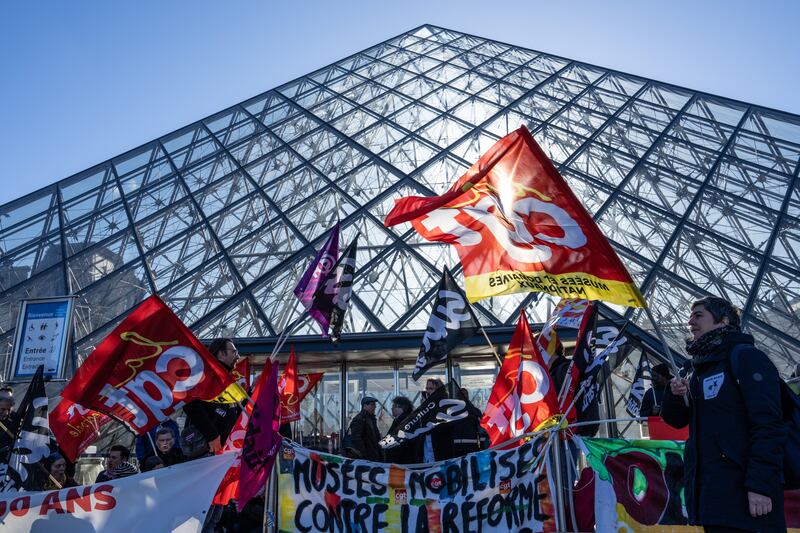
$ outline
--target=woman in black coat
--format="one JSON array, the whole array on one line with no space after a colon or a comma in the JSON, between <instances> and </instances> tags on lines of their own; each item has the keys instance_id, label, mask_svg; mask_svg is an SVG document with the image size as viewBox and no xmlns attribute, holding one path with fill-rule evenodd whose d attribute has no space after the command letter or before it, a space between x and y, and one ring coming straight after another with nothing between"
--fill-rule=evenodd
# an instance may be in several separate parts
<instances>
[{"instance_id":1,"label":"woman in black coat","mask_svg":"<svg viewBox=\"0 0 800 533\"><path fill-rule=\"evenodd\" d=\"M419 447L419 439L410 439L402 442L400 445L384 450L386 463L403 464L416 464L422 462L421 451ZM410 400L404 396L397 396L392 401L392 414L394 418L393 422L387 434L396 433L400 424L413 410L413 406Z\"/></svg>"},{"instance_id":2,"label":"woman in black coat","mask_svg":"<svg viewBox=\"0 0 800 533\"><path fill-rule=\"evenodd\" d=\"M727 531L733 530L766 532L785 531L783 500L783 453L786 437L786 427L782 419L779 378L776 368L764 353L754 347L752 336L741 333L738 309L722 298L707 297L694 303L689 324L693 337L687 341L687 351L692 357L689 379L673 379L664 397L662 416L669 425L679 428L689 425L690 435L685 448L685 501L690 523L705 526L706 531ZM737 362L732 366L731 355L735 349ZM684 402L684 394L688 394L689 407Z\"/></svg>"}]
</instances>

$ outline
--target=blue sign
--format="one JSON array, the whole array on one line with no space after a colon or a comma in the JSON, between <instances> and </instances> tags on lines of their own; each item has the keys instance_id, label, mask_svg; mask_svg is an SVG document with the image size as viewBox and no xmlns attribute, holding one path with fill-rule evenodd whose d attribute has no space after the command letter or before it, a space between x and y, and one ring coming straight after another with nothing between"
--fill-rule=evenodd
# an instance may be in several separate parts
<instances>
[{"instance_id":1,"label":"blue sign","mask_svg":"<svg viewBox=\"0 0 800 533\"><path fill-rule=\"evenodd\" d=\"M44 365L44 378L63 378L66 356L71 329L71 320L74 299L69 297L36 300L26 300L22 302L16 332L11 377L12 381L30 379L35 373L38 366Z\"/></svg>"}]
</instances>

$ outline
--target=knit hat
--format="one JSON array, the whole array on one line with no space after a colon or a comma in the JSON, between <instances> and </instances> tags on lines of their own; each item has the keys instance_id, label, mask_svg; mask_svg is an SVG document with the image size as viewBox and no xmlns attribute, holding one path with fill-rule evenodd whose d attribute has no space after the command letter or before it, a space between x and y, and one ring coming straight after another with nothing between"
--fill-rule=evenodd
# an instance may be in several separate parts
<instances>
[{"instance_id":1,"label":"knit hat","mask_svg":"<svg viewBox=\"0 0 800 533\"><path fill-rule=\"evenodd\" d=\"M114 468L112 472L115 479L122 478L137 474L139 473L136 467L127 461L123 461Z\"/></svg>"}]
</instances>

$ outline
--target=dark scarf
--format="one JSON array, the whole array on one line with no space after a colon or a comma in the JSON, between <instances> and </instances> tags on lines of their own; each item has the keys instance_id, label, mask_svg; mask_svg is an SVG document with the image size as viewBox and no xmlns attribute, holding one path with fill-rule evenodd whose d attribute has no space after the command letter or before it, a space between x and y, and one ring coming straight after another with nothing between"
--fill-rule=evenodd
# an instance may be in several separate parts
<instances>
[{"instance_id":1,"label":"dark scarf","mask_svg":"<svg viewBox=\"0 0 800 533\"><path fill-rule=\"evenodd\" d=\"M686 352L695 359L701 359L705 356L713 352L722 345L725 337L729 334L740 332L739 328L730 325L726 325L720 328L717 328L707 332L697 339L686 339Z\"/></svg>"}]
</instances>

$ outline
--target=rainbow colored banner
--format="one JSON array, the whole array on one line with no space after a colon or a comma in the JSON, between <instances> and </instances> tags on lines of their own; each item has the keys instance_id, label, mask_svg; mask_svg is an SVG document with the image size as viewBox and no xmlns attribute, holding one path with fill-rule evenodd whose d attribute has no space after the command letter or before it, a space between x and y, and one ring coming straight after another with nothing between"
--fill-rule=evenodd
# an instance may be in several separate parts
<instances>
[{"instance_id":1,"label":"rainbow colored banner","mask_svg":"<svg viewBox=\"0 0 800 533\"><path fill-rule=\"evenodd\" d=\"M418 466L405 466L357 460L312 451L287 441L279 453L278 508L278 531L346 531L400 533L423 531L434 533L457 531L507 532L512 531L549 532L555 530L551 492L551 482L542 461L537 459L543 441L532 441L510 451L485 450L447 461Z\"/></svg>"}]
</instances>

